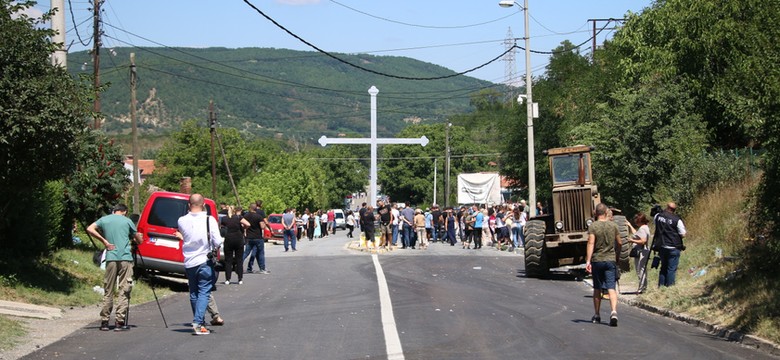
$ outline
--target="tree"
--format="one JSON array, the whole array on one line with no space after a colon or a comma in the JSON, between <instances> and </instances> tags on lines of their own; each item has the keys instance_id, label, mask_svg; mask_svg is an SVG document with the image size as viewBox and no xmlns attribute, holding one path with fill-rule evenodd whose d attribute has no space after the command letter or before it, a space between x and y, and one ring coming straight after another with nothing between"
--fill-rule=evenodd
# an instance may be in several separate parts
<instances>
[{"instance_id":1,"label":"tree","mask_svg":"<svg viewBox=\"0 0 780 360\"><path fill-rule=\"evenodd\" d=\"M64 193L67 206L67 219L75 218L79 223L85 226L102 216L111 213L111 208L131 184L130 171L124 168L123 156L119 147L102 132L93 130L84 130L77 139L78 151L76 165L72 173L65 177L64 186Z\"/></svg>"},{"instance_id":2,"label":"tree","mask_svg":"<svg viewBox=\"0 0 780 360\"><path fill-rule=\"evenodd\" d=\"M321 149L311 150L306 153L306 157L311 157L314 165L320 167L324 171L325 177L324 189L326 198L326 207L333 208L340 208L344 206L344 200L346 195L364 190L367 183L368 168L355 158L364 158L369 156L369 149L365 146L332 145Z\"/></svg>"},{"instance_id":3,"label":"tree","mask_svg":"<svg viewBox=\"0 0 780 360\"><path fill-rule=\"evenodd\" d=\"M62 68L51 65L49 58L56 46L50 42L51 31L39 26L51 16L46 14L42 19L32 19L20 12L32 6L32 2L15 2L0 0L0 87L0 147L0 233L0 244L10 246L8 229L11 225L24 226L24 214L17 209L23 196L40 192L46 182L59 179L70 173L75 166L78 135L85 126L85 119L88 114L88 87L70 77Z\"/></svg>"},{"instance_id":4,"label":"tree","mask_svg":"<svg viewBox=\"0 0 780 360\"><path fill-rule=\"evenodd\" d=\"M439 193L444 194L445 175L444 170L444 158L446 150L445 139L446 135L445 124L417 125L409 126L396 136L406 138L415 138L424 135L430 140L429 144L424 147L412 145L387 145L382 147L382 155L385 159L379 164L379 181L382 186L383 193L399 201L408 201L413 204L427 204L432 203L433 199L434 158L439 158L437 171L438 173L437 186ZM488 171L492 169L488 164L491 158L482 156L493 151L488 146L474 142L464 128L460 126L452 126L450 130L451 172L451 196L450 203L455 203L456 195L457 174L467 172ZM444 199L440 194L437 199Z\"/></svg>"},{"instance_id":5,"label":"tree","mask_svg":"<svg viewBox=\"0 0 780 360\"><path fill-rule=\"evenodd\" d=\"M321 168L311 159L299 154L293 154L281 153L258 174L243 181L240 185L239 192L242 203L249 203L258 200L262 200L267 213L280 213L288 207L293 207L300 210L307 208L312 209L324 208L327 204L326 190L324 185L327 177Z\"/></svg>"}]
</instances>

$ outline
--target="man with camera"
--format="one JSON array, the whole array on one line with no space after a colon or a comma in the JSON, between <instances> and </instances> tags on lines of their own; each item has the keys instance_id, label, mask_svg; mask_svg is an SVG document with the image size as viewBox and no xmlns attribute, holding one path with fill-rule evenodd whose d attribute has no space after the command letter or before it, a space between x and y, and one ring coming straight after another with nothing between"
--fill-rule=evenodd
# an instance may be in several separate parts
<instances>
[{"instance_id":1,"label":"man with camera","mask_svg":"<svg viewBox=\"0 0 780 360\"><path fill-rule=\"evenodd\" d=\"M102 217L87 228L88 233L102 242L106 249L105 257L106 263L106 269L104 277L104 295L102 309L100 313L101 321L100 331L109 331L109 321L113 306L113 300L116 292L115 287L119 287L119 293L115 317L116 322L114 330L119 331L128 329L126 321L130 295L133 285L133 260L130 240L139 245L142 241L142 235L138 233L135 224L126 216L128 209L125 204L117 204L114 208L112 214Z\"/></svg>"},{"instance_id":2,"label":"man with camera","mask_svg":"<svg viewBox=\"0 0 780 360\"><path fill-rule=\"evenodd\" d=\"M199 194L192 194L189 200L189 213L179 218L178 223L178 234L183 240L183 250L185 270L188 280L191 305L194 317L192 324L195 335L206 335L211 333L205 326L205 314L209 301L211 291L214 281L214 265L216 252L222 244L223 240L219 232L219 226L215 218L208 215L205 209L205 202L203 196Z\"/></svg>"},{"instance_id":3,"label":"man with camera","mask_svg":"<svg viewBox=\"0 0 780 360\"><path fill-rule=\"evenodd\" d=\"M674 202L670 202L664 211L655 216L654 250L660 254L660 259L661 265L659 275L659 287L664 286L668 287L674 285L681 252L685 250L683 240L687 232L682 220L675 212L677 207Z\"/></svg>"}]
</instances>

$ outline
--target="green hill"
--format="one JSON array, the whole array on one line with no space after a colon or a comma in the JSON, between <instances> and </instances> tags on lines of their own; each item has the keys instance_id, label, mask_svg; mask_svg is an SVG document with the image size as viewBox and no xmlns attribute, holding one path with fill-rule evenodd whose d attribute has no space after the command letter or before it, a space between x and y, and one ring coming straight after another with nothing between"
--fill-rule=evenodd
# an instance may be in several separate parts
<instances>
[{"instance_id":1,"label":"green hill","mask_svg":"<svg viewBox=\"0 0 780 360\"><path fill-rule=\"evenodd\" d=\"M129 53L135 51L138 76L139 128L146 134L165 132L187 119L196 118L207 119L209 99L217 105L219 125L237 128L253 135L295 137L303 140L317 139L320 135L356 132L362 134L369 133L370 100L367 90L373 85L380 90L378 97L378 122L380 135L394 134L409 123L442 122L449 116L470 111L469 95L483 88L499 85L465 76L457 76L440 80L405 80L383 76L360 70L319 53L280 49L258 48L229 49L225 48L115 48L101 51L101 82L111 84L102 95L102 110L106 115L104 130L114 133L128 132L130 127ZM342 59L375 71L399 76L427 78L455 74L440 66L404 57L336 54ZM93 72L91 55L86 52L69 53L69 69L73 74Z\"/></svg>"}]
</instances>

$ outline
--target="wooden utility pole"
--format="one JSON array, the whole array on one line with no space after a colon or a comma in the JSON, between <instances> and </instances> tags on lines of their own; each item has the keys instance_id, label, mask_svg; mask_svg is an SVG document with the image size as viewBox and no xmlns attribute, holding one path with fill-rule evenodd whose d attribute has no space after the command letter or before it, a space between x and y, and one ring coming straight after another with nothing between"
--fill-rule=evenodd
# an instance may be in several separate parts
<instances>
[{"instance_id":1,"label":"wooden utility pole","mask_svg":"<svg viewBox=\"0 0 780 360\"><path fill-rule=\"evenodd\" d=\"M215 138L216 122L216 115L214 111L213 101L210 101L209 108L209 121L211 144L211 149L212 179L212 199L216 201L216 194L217 190L216 183L216 172L215 149L214 142Z\"/></svg>"},{"instance_id":2,"label":"wooden utility pole","mask_svg":"<svg viewBox=\"0 0 780 360\"><path fill-rule=\"evenodd\" d=\"M94 10L93 19L93 67L94 83L93 83L95 95L93 106L93 110L95 114L94 123L94 129L99 129L101 124L101 118L99 114L101 111L100 95L99 91L100 83L100 50L101 42L100 38L101 34L100 27L100 10L101 0L93 0L93 12Z\"/></svg>"},{"instance_id":3,"label":"wooden utility pole","mask_svg":"<svg viewBox=\"0 0 780 360\"><path fill-rule=\"evenodd\" d=\"M612 30L617 29L617 25L608 29L607 27L611 22L620 23L624 22L627 19L623 18L619 19L613 18L604 18L602 19L588 19L587 22L592 22L592 39L591 53L592 61L595 61L595 52L597 48L597 36L600 31L607 30ZM606 23L603 29L597 30L597 22Z\"/></svg>"},{"instance_id":4,"label":"wooden utility pole","mask_svg":"<svg viewBox=\"0 0 780 360\"><path fill-rule=\"evenodd\" d=\"M138 143L137 119L136 112L136 92L137 76L135 62L135 53L130 53L130 74L131 96L131 114L132 138L133 190L133 214L140 214L140 194L139 190L140 186L140 178Z\"/></svg>"},{"instance_id":5,"label":"wooden utility pole","mask_svg":"<svg viewBox=\"0 0 780 360\"><path fill-rule=\"evenodd\" d=\"M220 148L221 153L225 166L228 176L233 192L236 199L236 205L241 206L241 204L235 183L227 160L226 155L223 144L219 135L220 134L215 131L217 141Z\"/></svg>"}]
</instances>

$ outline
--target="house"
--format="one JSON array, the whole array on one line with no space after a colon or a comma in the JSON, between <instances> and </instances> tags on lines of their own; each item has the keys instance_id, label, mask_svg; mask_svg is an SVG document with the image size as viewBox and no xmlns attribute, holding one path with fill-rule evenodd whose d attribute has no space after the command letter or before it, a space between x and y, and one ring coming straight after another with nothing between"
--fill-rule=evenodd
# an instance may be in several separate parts
<instances>
[{"instance_id":1,"label":"house","mask_svg":"<svg viewBox=\"0 0 780 360\"><path fill-rule=\"evenodd\" d=\"M139 183L143 184L146 178L153 174L155 169L155 160L148 160L138 159L139 175ZM129 177L132 182L133 164L133 155L126 155L124 163L126 168L130 171Z\"/></svg>"}]
</instances>

